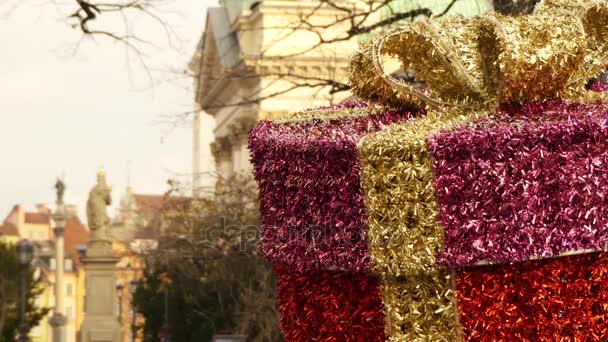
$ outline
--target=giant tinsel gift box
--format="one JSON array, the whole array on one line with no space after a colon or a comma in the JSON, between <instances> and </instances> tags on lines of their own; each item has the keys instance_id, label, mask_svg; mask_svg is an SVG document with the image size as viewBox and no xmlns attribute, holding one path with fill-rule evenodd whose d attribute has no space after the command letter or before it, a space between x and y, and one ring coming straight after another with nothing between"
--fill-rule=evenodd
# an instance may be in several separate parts
<instances>
[{"instance_id":1,"label":"giant tinsel gift box","mask_svg":"<svg viewBox=\"0 0 608 342\"><path fill-rule=\"evenodd\" d=\"M601 83L589 84L608 67L608 5L604 2L568 0L541 1L533 15L511 18L491 14L470 18L446 16L393 29L360 49L351 60L351 80L354 94L367 101L299 112L279 121L264 121L251 132L250 145L255 176L259 185L262 222L260 251L275 264L282 329L287 341L600 341L608 339L608 257L604 254L608 240L608 105L603 102L606 86ZM382 71L382 54L395 55L418 82L406 83Z\"/></svg>"}]
</instances>

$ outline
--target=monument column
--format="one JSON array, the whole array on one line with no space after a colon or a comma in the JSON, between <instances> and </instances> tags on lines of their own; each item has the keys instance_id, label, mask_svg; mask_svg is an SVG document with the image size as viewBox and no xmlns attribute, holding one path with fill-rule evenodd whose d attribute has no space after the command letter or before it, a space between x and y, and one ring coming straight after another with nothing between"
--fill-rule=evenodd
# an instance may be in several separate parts
<instances>
[{"instance_id":1,"label":"monument column","mask_svg":"<svg viewBox=\"0 0 608 342\"><path fill-rule=\"evenodd\" d=\"M64 312L65 308L64 303L64 284L63 280L64 272L64 230L66 218L65 215L65 207L63 201L63 197L65 190L65 184L59 179L55 186L57 191L56 210L53 215L53 219L55 223L54 231L55 237L55 282L54 286L55 298L55 302L54 311L49 323L52 327L53 342L66 342L66 335L65 326L67 322Z\"/></svg>"},{"instance_id":2,"label":"monument column","mask_svg":"<svg viewBox=\"0 0 608 342\"><path fill-rule=\"evenodd\" d=\"M109 221L106 211L106 207L111 204L110 188L105 181L105 174L100 170L97 179L97 184L90 192L87 204L87 217L91 235L91 239L87 245L86 255L84 259L86 295L85 304L85 317L81 333L82 342L120 342L120 326L116 314L116 307L117 299L115 286L116 282L116 264L119 259L112 250L112 243L107 234Z\"/></svg>"}]
</instances>

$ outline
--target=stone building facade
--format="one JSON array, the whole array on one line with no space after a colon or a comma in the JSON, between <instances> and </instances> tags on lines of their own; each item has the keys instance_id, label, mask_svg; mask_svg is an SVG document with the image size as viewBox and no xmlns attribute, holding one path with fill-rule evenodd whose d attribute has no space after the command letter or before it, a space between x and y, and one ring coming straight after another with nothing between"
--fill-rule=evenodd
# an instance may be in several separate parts
<instances>
[{"instance_id":1,"label":"stone building facade","mask_svg":"<svg viewBox=\"0 0 608 342\"><path fill-rule=\"evenodd\" d=\"M247 133L260 119L277 117L284 113L299 109L343 100L348 94L330 95L327 88L303 87L286 92L296 82L306 81L299 78L279 77L275 75L305 75L310 78L333 78L346 81L349 54L356 48L356 41L340 42L331 47L321 46L308 51L315 40L315 34L304 30L293 30L287 29L300 20L301 13L309 13L319 5L318 1L273 0L269 1L225 1L222 6L208 9L205 29L197 51L190 66L199 76L195 81L195 101L201 109L215 118L214 141L211 145L217 173L221 177L227 177L238 172L247 172L251 169L247 147ZM332 22L339 11L323 5L310 20L316 23Z\"/></svg>"},{"instance_id":2,"label":"stone building facade","mask_svg":"<svg viewBox=\"0 0 608 342\"><path fill-rule=\"evenodd\" d=\"M250 173L251 168L247 146L247 133L259 120L276 118L286 113L307 108L341 102L351 95L346 91L331 94L329 86L311 86L319 79L332 79L343 83L347 81L349 59L361 40L368 39L370 35L359 35L347 40L340 40L327 44L317 44L321 38L326 41L338 37L343 37L351 25L348 20L335 20L345 17L345 11L339 7L352 9L353 13L366 10L369 1L345 0L332 1L337 7L321 1L275 0L256 1L246 0L224 0L219 7L208 8L203 36L189 66L195 75L195 101L200 110L212 116L216 120L213 130L214 140L211 145L217 175L222 179L238 173ZM406 11L424 6L436 13L444 11L469 15L492 9L491 2L486 0L461 0L452 4L450 0L394 0L390 8L375 12L366 19L371 23L376 23L392 13ZM197 182L197 150L195 146L194 188ZM328 25L328 29L312 32L309 25L317 27ZM199 122L195 119L195 140Z\"/></svg>"}]
</instances>

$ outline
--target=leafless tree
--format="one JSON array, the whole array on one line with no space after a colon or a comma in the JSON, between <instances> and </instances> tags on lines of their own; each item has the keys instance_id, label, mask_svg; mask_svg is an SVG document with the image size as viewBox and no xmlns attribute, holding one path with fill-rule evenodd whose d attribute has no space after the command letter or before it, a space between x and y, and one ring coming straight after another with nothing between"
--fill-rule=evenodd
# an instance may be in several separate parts
<instances>
[{"instance_id":1,"label":"leafless tree","mask_svg":"<svg viewBox=\"0 0 608 342\"><path fill-rule=\"evenodd\" d=\"M257 30L261 34L276 35L277 30L281 32L274 44L278 44L296 34L305 32L314 39L303 44L304 48L271 57L286 60L304 55L322 47L376 34L394 26L408 22L420 17L441 17L449 13L460 0L450 0L440 10L427 7L413 8L409 6L399 6L407 3L406 1L384 0L359 0L356 6L340 0L319 0L314 7L301 10L296 19L289 23L279 26L271 26L248 28L239 28L234 34ZM253 68L238 66L222 74L204 73L205 62L201 59L198 65L193 65L191 75L199 85L205 82L209 84L215 82L220 77L230 80L246 81L256 79L276 79L288 84L280 89L269 92L270 84L261 88L254 88L252 92L233 102L223 102L217 99L212 103L206 104L204 109L209 110L226 107L254 105L266 99L282 95L300 88L314 89L318 92L325 90L330 96L350 90L350 86L345 78L330 74L324 76L312 75L295 71L283 72L260 72ZM537 0L494 0L493 5L496 11L509 15L519 15L531 12ZM333 21L320 23L315 19L315 15L330 7L336 14ZM258 58L263 59L271 47L261 51ZM400 73L405 78L412 76L405 73ZM192 113L188 112L180 115L187 116Z\"/></svg>"},{"instance_id":2,"label":"leafless tree","mask_svg":"<svg viewBox=\"0 0 608 342\"><path fill-rule=\"evenodd\" d=\"M232 333L236 332L248 335L251 341L267 342L274 341L279 334L278 323L278 311L275 294L275 282L271 267L259 254L257 249L259 218L256 202L257 194L255 183L250 175L237 174L227 179L218 179L215 199L197 199L181 196L187 190L175 182L171 182L172 187L166 194L165 204L159 213L166 227L157 249L147 255L147 271L151 274L161 269L171 281L172 286L179 287L179 293L183 293L191 315L200 321L213 322L213 317L219 315L230 317L233 323L230 327ZM208 308L210 295L215 296L216 308Z\"/></svg>"},{"instance_id":3,"label":"leafless tree","mask_svg":"<svg viewBox=\"0 0 608 342\"><path fill-rule=\"evenodd\" d=\"M125 53L130 73L132 63L143 68L150 81L154 80L151 73L157 71L150 66L151 51L157 51L161 48L177 48L181 42L181 38L173 29L171 23L175 21L178 16L176 2L172 0L44 0L38 4L32 1L22 0L5 0L0 2L0 18L11 21L13 13L19 9L27 7L30 11L32 6L40 6L42 15L55 15L81 34L79 39L66 48L68 54L76 54L84 41L94 41L101 45L105 43L117 43L125 47ZM146 32L135 28L143 27L145 22ZM148 32L154 31L154 36Z\"/></svg>"},{"instance_id":4,"label":"leafless tree","mask_svg":"<svg viewBox=\"0 0 608 342\"><path fill-rule=\"evenodd\" d=\"M162 2L159 0L73 0L74 2L68 18L74 21L73 26L81 31L86 36L102 36L120 42L139 52L137 43L148 43L147 41L133 33L131 22L135 17L144 16L155 21L166 33L168 37L172 36L171 28L169 27L165 18L166 13L164 13L158 8ZM115 23L116 19L120 19L123 24L121 28L113 26L104 25L104 22L110 22Z\"/></svg>"}]
</instances>

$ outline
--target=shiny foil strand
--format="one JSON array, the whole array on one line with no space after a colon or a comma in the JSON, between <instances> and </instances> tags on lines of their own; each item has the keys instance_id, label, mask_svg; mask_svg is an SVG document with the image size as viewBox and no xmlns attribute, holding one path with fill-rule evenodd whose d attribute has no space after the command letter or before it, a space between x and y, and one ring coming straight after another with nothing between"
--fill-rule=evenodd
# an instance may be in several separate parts
<instances>
[{"instance_id":1,"label":"shiny foil strand","mask_svg":"<svg viewBox=\"0 0 608 342\"><path fill-rule=\"evenodd\" d=\"M382 131L368 135L359 144L359 154L361 161L361 180L369 224L368 238L373 269L378 273L389 276L405 276L427 270L432 271L437 267L435 255L443 248L443 228L437 221L438 209L434 193L431 155L426 142L432 135L459 125L465 125L488 115L482 111L467 113L457 110L446 113L430 113L424 117L414 119L406 123L393 125Z\"/></svg>"},{"instance_id":2,"label":"shiny foil strand","mask_svg":"<svg viewBox=\"0 0 608 342\"><path fill-rule=\"evenodd\" d=\"M380 342L386 340L385 333L384 309L380 293L380 285L377 277L359 273L350 274L324 271L302 274L282 265L275 265L275 272L278 282L278 297L280 313L280 325L286 341L302 342L315 341L347 342L374 341Z\"/></svg>"},{"instance_id":3,"label":"shiny foil strand","mask_svg":"<svg viewBox=\"0 0 608 342\"><path fill-rule=\"evenodd\" d=\"M470 18L448 16L414 23L390 31L359 50L351 60L351 78L354 95L396 107L402 111L385 111L377 105L348 104L338 107L297 112L275 122L263 122L252 131L249 144L260 193L262 253L275 263L282 328L287 341L459 341L549 341L560 340L601 341L607 337L606 254L598 253L525 262L529 257L552 257L573 251L600 250L606 244L605 213L607 113L604 104L588 102L608 97L598 85L586 86L604 70L608 63L608 6L605 2L570 0L543 0L533 15L511 18L491 14ZM378 68L379 46L383 53L400 58L405 70L415 72L416 85L402 83ZM431 112L410 110L433 105ZM470 266L489 261L499 265Z\"/></svg>"},{"instance_id":4,"label":"shiny foil strand","mask_svg":"<svg viewBox=\"0 0 608 342\"><path fill-rule=\"evenodd\" d=\"M364 101L348 100L342 103L329 106L323 106L282 114L280 117L270 120L276 123L293 123L316 120L324 120L322 121L333 120L350 119L359 117L363 117L372 115L381 114L387 111L387 107L377 104L369 103Z\"/></svg>"},{"instance_id":5,"label":"shiny foil strand","mask_svg":"<svg viewBox=\"0 0 608 342\"><path fill-rule=\"evenodd\" d=\"M433 270L396 278L385 277L382 282L383 286L383 298L386 309L386 319L388 323L387 332L390 341L396 342L407 341L417 342L430 341L436 341L449 342L458 341L460 327L458 323L454 294L454 276L447 270L438 268Z\"/></svg>"},{"instance_id":6,"label":"shiny foil strand","mask_svg":"<svg viewBox=\"0 0 608 342\"><path fill-rule=\"evenodd\" d=\"M558 98L576 101L591 101L608 98L608 93L587 91L586 84L603 72L608 64L608 4L604 1L559 0L542 2L533 15L507 17L492 13L474 17L445 16L440 18L419 21L390 30L363 47L352 57L350 65L350 79L354 94L363 99L404 106L419 106L442 103L447 107L457 106L494 108L497 104L535 102ZM418 85L402 82L373 66L380 53L399 58L405 71L414 71ZM427 99L416 94L423 94Z\"/></svg>"},{"instance_id":7,"label":"shiny foil strand","mask_svg":"<svg viewBox=\"0 0 608 342\"><path fill-rule=\"evenodd\" d=\"M383 114L327 120L316 119L292 123L261 122L250 134L250 147L255 176L258 183L261 218L261 232L260 251L272 262L286 264L300 272L320 270L369 271L369 256L366 238L367 224L359 178L359 163L357 157L356 144L363 135L382 129L391 124L408 120L414 113L385 110Z\"/></svg>"},{"instance_id":8,"label":"shiny foil strand","mask_svg":"<svg viewBox=\"0 0 608 342\"><path fill-rule=\"evenodd\" d=\"M358 97L372 102L381 103L400 108L412 109L424 107L424 103L418 99L396 89L386 82L374 68L373 57L375 40L372 43L364 44L360 46L358 51L351 57L349 65L349 77L351 88L351 92Z\"/></svg>"},{"instance_id":9,"label":"shiny foil strand","mask_svg":"<svg viewBox=\"0 0 608 342\"><path fill-rule=\"evenodd\" d=\"M460 128L434 136L429 140L435 177L434 186L440 212L439 221L446 231L439 257L441 263L456 268L473 265L480 262L509 263L535 258L554 257L570 251L587 250L604 251L608 242L608 191L608 107L603 104L579 104L555 100L548 103L506 107L491 120L483 120L470 127Z\"/></svg>"},{"instance_id":10,"label":"shiny foil strand","mask_svg":"<svg viewBox=\"0 0 608 342\"><path fill-rule=\"evenodd\" d=\"M462 328L467 341L526 341L530 342L543 341L605 341L608 336L608 257L604 252L585 255L519 263L511 265L489 266L463 269L459 272L457 282L457 294Z\"/></svg>"},{"instance_id":11,"label":"shiny foil strand","mask_svg":"<svg viewBox=\"0 0 608 342\"><path fill-rule=\"evenodd\" d=\"M437 222L438 208L434 194L431 155L426 142L428 138L441 131L467 124L486 116L484 111L469 113L457 110L444 113L433 112L422 118L414 119L406 123L391 126L382 131L368 135L359 144L359 153L361 161L361 180L369 224L368 239L372 270L381 275L385 285L384 300L387 309L388 325L387 330L391 340L431 340L452 341L458 337L458 323L449 273L436 264L436 255L443 245L443 227ZM400 285L394 284L393 279L400 279Z\"/></svg>"}]
</instances>

